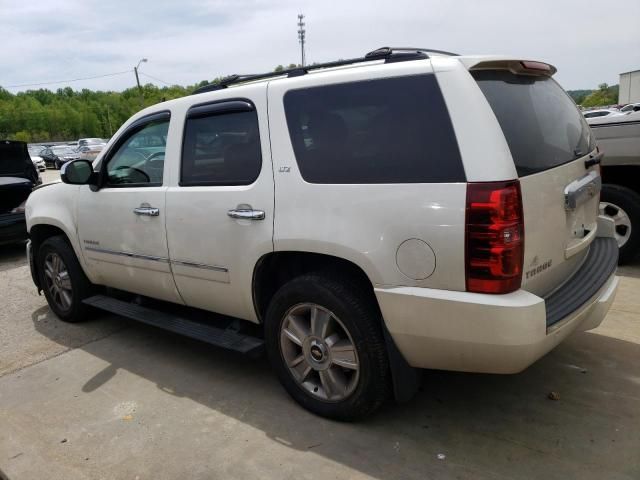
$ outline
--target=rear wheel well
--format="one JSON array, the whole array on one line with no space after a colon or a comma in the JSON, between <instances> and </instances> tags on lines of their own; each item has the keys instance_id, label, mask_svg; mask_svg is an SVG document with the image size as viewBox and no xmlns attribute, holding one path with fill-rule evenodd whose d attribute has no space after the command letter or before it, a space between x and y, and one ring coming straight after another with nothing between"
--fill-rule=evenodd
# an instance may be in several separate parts
<instances>
[{"instance_id":1,"label":"rear wheel well","mask_svg":"<svg viewBox=\"0 0 640 480\"><path fill-rule=\"evenodd\" d=\"M608 166L606 165L602 167L602 179L604 184L613 184L626 187L640 194L640 184L637 179L640 178L640 165L630 165Z\"/></svg>"},{"instance_id":2,"label":"rear wheel well","mask_svg":"<svg viewBox=\"0 0 640 480\"><path fill-rule=\"evenodd\" d=\"M323 272L333 275L338 275L346 280L359 290L366 294L378 306L374 293L372 284L365 272L357 265L350 261L330 255L307 252L286 251L269 253L261 258L255 266L253 278L253 298L258 318L262 321L270 302L277 290L291 279L310 272Z\"/></svg>"}]
</instances>

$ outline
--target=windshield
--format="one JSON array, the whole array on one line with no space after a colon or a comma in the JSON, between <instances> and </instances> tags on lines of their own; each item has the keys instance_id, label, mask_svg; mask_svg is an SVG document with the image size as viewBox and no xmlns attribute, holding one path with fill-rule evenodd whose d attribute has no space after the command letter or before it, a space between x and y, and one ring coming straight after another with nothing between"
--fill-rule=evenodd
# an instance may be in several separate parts
<instances>
[{"instance_id":1,"label":"windshield","mask_svg":"<svg viewBox=\"0 0 640 480\"><path fill-rule=\"evenodd\" d=\"M519 176L525 176L558 166L576 159L592 151L595 147L591 132L582 114L571 99L552 78L517 75L507 71L476 71L473 75L492 108L500 124L510 149Z\"/></svg>"}]
</instances>

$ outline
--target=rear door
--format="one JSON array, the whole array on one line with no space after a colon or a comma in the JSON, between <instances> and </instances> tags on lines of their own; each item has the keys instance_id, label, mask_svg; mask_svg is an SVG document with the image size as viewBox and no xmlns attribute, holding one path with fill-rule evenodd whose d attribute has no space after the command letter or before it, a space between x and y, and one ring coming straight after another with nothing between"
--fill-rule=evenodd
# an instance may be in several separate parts
<instances>
[{"instance_id":1,"label":"rear door","mask_svg":"<svg viewBox=\"0 0 640 480\"><path fill-rule=\"evenodd\" d=\"M596 234L599 196L601 182L598 167L589 161L595 156L595 145L588 125L572 100L551 77L538 75L517 75L507 70L480 70L472 73L494 112L501 127L511 152L521 184L525 225L525 251L522 281L523 288L539 295L545 295L555 289L578 268Z\"/></svg>"},{"instance_id":2,"label":"rear door","mask_svg":"<svg viewBox=\"0 0 640 480\"><path fill-rule=\"evenodd\" d=\"M274 191L266 103L266 83L242 87L242 94L228 99L194 105L186 113L178 181L167 190L167 235L172 269L179 292L187 305L249 320L257 320L252 299L252 281L254 268L260 257L273 250Z\"/></svg>"}]
</instances>

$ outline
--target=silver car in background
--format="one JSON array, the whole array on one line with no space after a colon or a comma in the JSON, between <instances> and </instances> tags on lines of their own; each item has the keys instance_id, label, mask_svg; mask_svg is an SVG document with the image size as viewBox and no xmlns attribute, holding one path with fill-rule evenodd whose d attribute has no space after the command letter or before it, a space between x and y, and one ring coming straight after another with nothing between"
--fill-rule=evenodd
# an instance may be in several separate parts
<instances>
[{"instance_id":1,"label":"silver car in background","mask_svg":"<svg viewBox=\"0 0 640 480\"><path fill-rule=\"evenodd\" d=\"M640 252L640 110L625 114L586 119L596 138L600 151L604 153L601 168L604 185L602 189L600 209L601 213L613 219L615 223L615 232L620 250L620 263L627 263L633 260Z\"/></svg>"},{"instance_id":2,"label":"silver car in background","mask_svg":"<svg viewBox=\"0 0 640 480\"><path fill-rule=\"evenodd\" d=\"M90 144L78 147L78 152L80 156L80 159L83 159L91 161L95 160L98 155L104 148L107 144L102 143L98 144Z\"/></svg>"}]
</instances>

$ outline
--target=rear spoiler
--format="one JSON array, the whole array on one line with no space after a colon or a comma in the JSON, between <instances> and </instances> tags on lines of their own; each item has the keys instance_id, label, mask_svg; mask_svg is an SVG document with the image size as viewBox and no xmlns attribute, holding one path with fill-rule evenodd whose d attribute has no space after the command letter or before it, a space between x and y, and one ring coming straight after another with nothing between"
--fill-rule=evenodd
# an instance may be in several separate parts
<instances>
[{"instance_id":1,"label":"rear spoiler","mask_svg":"<svg viewBox=\"0 0 640 480\"><path fill-rule=\"evenodd\" d=\"M467 58L462 57L460 60L466 67L469 71L488 70L507 70L515 74L521 75L540 76L545 76L552 77L557 71L556 67L550 64L538 61L507 59L502 58L492 59L467 57Z\"/></svg>"}]
</instances>

